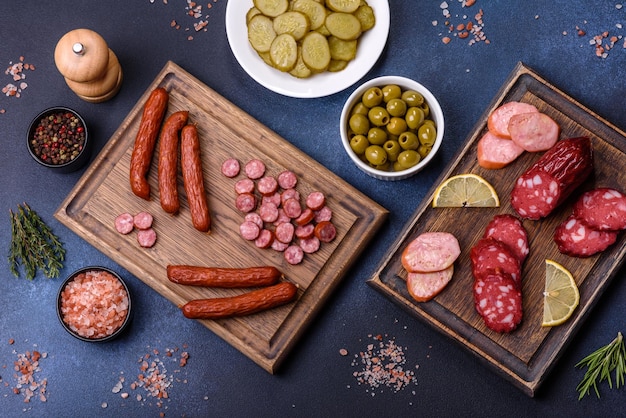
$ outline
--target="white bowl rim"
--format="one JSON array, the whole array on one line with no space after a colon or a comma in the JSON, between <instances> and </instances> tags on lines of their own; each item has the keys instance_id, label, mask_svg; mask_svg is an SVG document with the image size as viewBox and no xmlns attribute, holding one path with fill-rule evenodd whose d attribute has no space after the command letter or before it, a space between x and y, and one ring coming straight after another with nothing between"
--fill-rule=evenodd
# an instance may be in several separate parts
<instances>
[{"instance_id":1,"label":"white bowl rim","mask_svg":"<svg viewBox=\"0 0 626 418\"><path fill-rule=\"evenodd\" d=\"M434 157L438 151L443 140L444 128L445 130L443 112L438 101L429 89L420 83L407 77L388 75L389 76L382 76L371 79L360 85L352 92L346 101L342 110L340 118L340 131L343 146L353 162L363 171L377 178L381 179L398 180L410 177L423 169ZM397 84L402 87L406 86L416 90L423 95L428 104L434 120L437 122L437 133L435 141L430 153L415 166L403 171L382 171L373 168L358 158L349 145L349 140L347 136L347 117L352 108L355 101L367 89L374 86L383 86L388 84Z\"/></svg>"}]
</instances>

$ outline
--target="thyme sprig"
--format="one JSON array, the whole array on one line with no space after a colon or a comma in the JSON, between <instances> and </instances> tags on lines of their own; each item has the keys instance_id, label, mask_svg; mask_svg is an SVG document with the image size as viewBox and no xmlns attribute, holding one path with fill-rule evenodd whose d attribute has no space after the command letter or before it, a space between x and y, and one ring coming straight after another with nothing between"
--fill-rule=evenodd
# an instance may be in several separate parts
<instances>
[{"instance_id":1,"label":"thyme sprig","mask_svg":"<svg viewBox=\"0 0 626 418\"><path fill-rule=\"evenodd\" d=\"M38 270L42 271L47 278L53 278L58 277L65 257L65 249L58 238L36 212L25 203L19 206L16 212L10 210L12 238L9 251L8 259L10 270L15 277L20 277L19 266L23 265L27 280L33 280Z\"/></svg>"},{"instance_id":2,"label":"thyme sprig","mask_svg":"<svg viewBox=\"0 0 626 418\"><path fill-rule=\"evenodd\" d=\"M592 387L599 399L600 397L599 391L597 385L606 379L610 388L613 387L611 372L614 371L616 388L623 386L626 373L626 350L622 334L619 331L617 337L610 343L598 349L577 363L575 367L582 367L587 366L587 370L582 380L576 388L579 393L579 400L589 393Z\"/></svg>"}]
</instances>

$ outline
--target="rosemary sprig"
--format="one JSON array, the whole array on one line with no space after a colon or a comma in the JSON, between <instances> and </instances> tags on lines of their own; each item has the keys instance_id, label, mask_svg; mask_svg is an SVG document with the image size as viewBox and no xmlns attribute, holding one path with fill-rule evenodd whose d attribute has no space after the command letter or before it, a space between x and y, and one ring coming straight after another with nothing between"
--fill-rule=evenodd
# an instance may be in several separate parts
<instances>
[{"instance_id":1,"label":"rosemary sprig","mask_svg":"<svg viewBox=\"0 0 626 418\"><path fill-rule=\"evenodd\" d=\"M589 393L592 387L599 399L600 397L597 385L606 379L611 389L613 385L610 372L615 371L616 388L623 386L626 373L626 350L622 334L619 331L617 337L609 344L598 349L577 363L575 367L582 367L587 366L587 370L582 380L576 388L579 393L579 400Z\"/></svg>"},{"instance_id":2,"label":"rosemary sprig","mask_svg":"<svg viewBox=\"0 0 626 418\"><path fill-rule=\"evenodd\" d=\"M59 239L54 235L49 227L34 210L25 203L18 206L18 210L14 212L10 209L12 237L8 258L10 269L14 276L19 277L19 266L23 265L27 279L33 280L38 270L42 271L46 277L51 278L58 277L64 261L65 251Z\"/></svg>"}]
</instances>

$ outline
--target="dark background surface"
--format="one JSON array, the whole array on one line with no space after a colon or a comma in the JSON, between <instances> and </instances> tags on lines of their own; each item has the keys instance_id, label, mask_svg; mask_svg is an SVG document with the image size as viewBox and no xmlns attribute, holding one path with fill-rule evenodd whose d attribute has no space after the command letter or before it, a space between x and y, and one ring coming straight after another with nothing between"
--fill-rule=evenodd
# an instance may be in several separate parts
<instances>
[{"instance_id":1,"label":"dark background surface","mask_svg":"<svg viewBox=\"0 0 626 418\"><path fill-rule=\"evenodd\" d=\"M62 277L85 265L103 265L118 270L126 280L134 297L135 315L131 326L121 338L105 345L86 344L70 337L61 327L55 314L55 298L61 280L38 276L32 283L12 276L4 260L0 278L0 416L219 416L384 416L394 414L417 416L626 416L624 389L612 390L603 382L600 400L594 394L578 402L576 388L584 373L574 364L625 329L626 287L622 268L533 399L485 367L476 357L396 306L366 284L384 254L443 169L456 152L518 61L523 61L551 83L623 130L626 126L626 51L624 43L626 12L613 1L578 2L564 1L478 1L469 9L456 0L448 0L453 23L472 18L482 7L488 43L471 44L455 37L445 46L440 39L447 34L439 1L390 1L391 27L385 52L363 80L382 75L403 75L420 81L438 97L446 119L445 141L435 164L413 179L392 183L377 181L361 173L340 148L338 122L342 106L354 87L327 97L312 99L288 98L265 89L245 74L231 53L224 30L225 0L201 2L203 19L209 21L205 31L194 32L186 1L47 1L0 1L0 67L20 60L35 65L35 71L25 72L28 85L19 98L0 96L0 144L1 201L0 239L6 255L11 236L8 211L24 201L39 213L66 245L67 257ZM46 107L62 105L77 109L87 121L98 153L167 61L173 61L389 210L388 221L358 260L274 376L269 374L196 321L185 320L175 306L54 220L53 213L85 170L65 175L52 173L32 162L23 144L29 120ZM114 99L100 104L85 103L71 92L54 66L53 51L58 40L67 32L84 26L101 34L119 58L125 75L122 89ZM384 383L377 387L359 383L353 374L364 370L357 357L378 335L404 348L405 369L414 372L414 381L399 391ZM47 380L47 401L24 402L24 397L13 393L16 382L12 368L18 354L34 350L47 353L35 378ZM129 389L139 373L138 360L148 352L162 361L173 381L161 406L142 389ZM605 58L598 58L589 40L605 31L621 38ZM124 391L131 395L126 399L111 390L124 375ZM185 368L175 361L182 350L191 356ZM0 75L1 86L14 82L3 71ZM166 349L180 349L171 359L165 356ZM577 36L577 26L587 32ZM169 26L174 19L181 29Z\"/></svg>"}]
</instances>

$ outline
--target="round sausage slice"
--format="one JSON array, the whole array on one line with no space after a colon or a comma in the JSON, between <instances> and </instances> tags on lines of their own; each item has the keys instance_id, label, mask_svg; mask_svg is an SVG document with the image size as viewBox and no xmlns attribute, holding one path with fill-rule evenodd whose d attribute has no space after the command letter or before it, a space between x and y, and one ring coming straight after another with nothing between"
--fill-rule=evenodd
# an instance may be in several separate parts
<instances>
[{"instance_id":1,"label":"round sausage slice","mask_svg":"<svg viewBox=\"0 0 626 418\"><path fill-rule=\"evenodd\" d=\"M559 182L551 175L545 171L537 168L523 173L518 179L511 192L511 204L518 214L523 218L535 220L548 216L560 203L562 191Z\"/></svg>"},{"instance_id":2,"label":"round sausage slice","mask_svg":"<svg viewBox=\"0 0 626 418\"><path fill-rule=\"evenodd\" d=\"M481 279L494 272L499 271L510 275L515 281L518 287L521 288L521 271L520 262L507 245L492 238L483 238L470 250L470 257L472 265L472 272L475 279Z\"/></svg>"},{"instance_id":3,"label":"round sausage slice","mask_svg":"<svg viewBox=\"0 0 626 418\"><path fill-rule=\"evenodd\" d=\"M407 245L402 255L402 263L405 269L409 272L420 272L424 273L444 270L454 263L461 252L458 241L455 236L447 232L427 232L421 234Z\"/></svg>"},{"instance_id":4,"label":"round sausage slice","mask_svg":"<svg viewBox=\"0 0 626 418\"><path fill-rule=\"evenodd\" d=\"M141 230L151 228L152 226L153 221L153 217L150 213L143 211L136 214L133 218L133 223L135 227Z\"/></svg>"},{"instance_id":5,"label":"round sausage slice","mask_svg":"<svg viewBox=\"0 0 626 418\"><path fill-rule=\"evenodd\" d=\"M527 232L519 219L512 215L508 214L501 214L494 217L486 227L483 238L493 238L507 245L518 259L521 265L529 254L529 248Z\"/></svg>"},{"instance_id":6,"label":"round sausage slice","mask_svg":"<svg viewBox=\"0 0 626 418\"><path fill-rule=\"evenodd\" d=\"M134 216L129 213L122 213L116 217L115 222L115 227L118 232L125 235L133 231L134 227Z\"/></svg>"},{"instance_id":7,"label":"round sausage slice","mask_svg":"<svg viewBox=\"0 0 626 418\"><path fill-rule=\"evenodd\" d=\"M575 204L573 210L573 215L592 228L602 231L616 231L626 229L626 196L622 193L614 189L608 188L598 188L584 193Z\"/></svg>"},{"instance_id":8,"label":"round sausage slice","mask_svg":"<svg viewBox=\"0 0 626 418\"><path fill-rule=\"evenodd\" d=\"M556 121L544 113L535 112L513 115L510 119L508 128L512 141L525 150L531 152L546 151L556 144L559 138L560 128Z\"/></svg>"},{"instance_id":9,"label":"round sausage slice","mask_svg":"<svg viewBox=\"0 0 626 418\"><path fill-rule=\"evenodd\" d=\"M412 298L418 302L425 302L433 298L445 288L452 278L454 270L454 265L451 265L444 270L426 273L408 273L407 280L407 289Z\"/></svg>"},{"instance_id":10,"label":"round sausage slice","mask_svg":"<svg viewBox=\"0 0 626 418\"><path fill-rule=\"evenodd\" d=\"M488 128L492 133L505 138L510 138L510 134L508 128L511 117L518 114L534 112L538 112L538 109L534 106L527 103L513 101L504 104L495 109L488 117Z\"/></svg>"},{"instance_id":11,"label":"round sausage slice","mask_svg":"<svg viewBox=\"0 0 626 418\"><path fill-rule=\"evenodd\" d=\"M499 169L504 167L516 160L525 150L510 139L500 137L488 131L482 136L477 145L477 159L480 166L487 169Z\"/></svg>"},{"instance_id":12,"label":"round sausage slice","mask_svg":"<svg viewBox=\"0 0 626 418\"><path fill-rule=\"evenodd\" d=\"M149 229L139 230L137 234L137 241L141 247L148 248L152 247L156 243L157 237L155 230L151 228L147 228Z\"/></svg>"},{"instance_id":13,"label":"round sausage slice","mask_svg":"<svg viewBox=\"0 0 626 418\"><path fill-rule=\"evenodd\" d=\"M516 285L515 280L505 273L496 272L474 281L474 293L475 309L482 317L486 326L490 329L497 332L511 332L521 323L523 316L522 294L520 289Z\"/></svg>"},{"instance_id":14,"label":"round sausage slice","mask_svg":"<svg viewBox=\"0 0 626 418\"><path fill-rule=\"evenodd\" d=\"M590 228L582 221L572 215L566 219L555 229L554 240L557 245L560 252L567 255L577 257L588 257L603 251L616 241L618 233L615 231L600 231Z\"/></svg>"}]
</instances>

